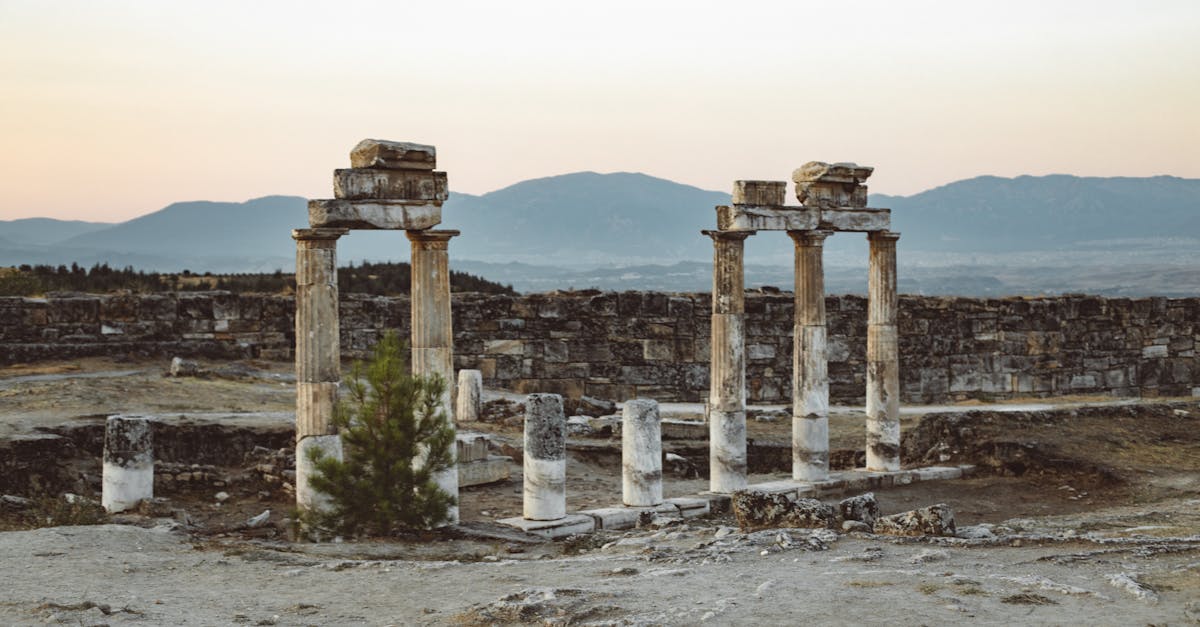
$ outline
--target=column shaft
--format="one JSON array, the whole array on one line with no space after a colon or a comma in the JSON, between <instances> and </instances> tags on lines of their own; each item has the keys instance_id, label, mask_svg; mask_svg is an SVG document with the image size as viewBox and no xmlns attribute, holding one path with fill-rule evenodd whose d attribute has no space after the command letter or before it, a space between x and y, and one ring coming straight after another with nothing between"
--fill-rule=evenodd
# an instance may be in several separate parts
<instances>
[{"instance_id":1,"label":"column shaft","mask_svg":"<svg viewBox=\"0 0 1200 627\"><path fill-rule=\"evenodd\" d=\"M828 478L829 463L828 416L829 397L827 336L823 268L823 242L830 233L818 231L788 231L795 244L795 321L793 331L793 373L792 384L793 418L792 427L793 479L807 481L820 481Z\"/></svg>"},{"instance_id":2,"label":"column shaft","mask_svg":"<svg viewBox=\"0 0 1200 627\"><path fill-rule=\"evenodd\" d=\"M899 360L897 322L898 306L896 268L896 243L900 234L889 232L873 232L868 235L870 247L866 397L867 431L866 461L868 470L883 471L896 471L900 469L899 386Z\"/></svg>"},{"instance_id":3,"label":"column shaft","mask_svg":"<svg viewBox=\"0 0 1200 627\"><path fill-rule=\"evenodd\" d=\"M557 520L566 516L566 423L561 396L556 394L532 394L527 397L525 404L523 467L523 517L528 520Z\"/></svg>"},{"instance_id":4,"label":"column shaft","mask_svg":"<svg viewBox=\"0 0 1200 627\"><path fill-rule=\"evenodd\" d=\"M454 399L453 335L451 311L450 273L448 259L448 240L460 233L452 230L411 230L406 232L411 244L411 317L412 371L415 375L426 376L437 375L443 380L445 387L440 401L450 427L454 429ZM458 499L458 470L456 465L436 475L435 479L441 489ZM458 523L458 507L452 507L450 523Z\"/></svg>"},{"instance_id":5,"label":"column shaft","mask_svg":"<svg viewBox=\"0 0 1200 627\"><path fill-rule=\"evenodd\" d=\"M727 494L745 487L747 467L745 415L744 289L743 253L745 240L752 232L704 231L714 242L713 283L713 302L710 369L710 394L708 408L710 443L710 491Z\"/></svg>"},{"instance_id":6,"label":"column shaft","mask_svg":"<svg viewBox=\"0 0 1200 627\"><path fill-rule=\"evenodd\" d=\"M661 427L660 416L657 402L649 399L626 400L623 408L622 435L623 504L627 506L656 506L663 502Z\"/></svg>"}]
</instances>

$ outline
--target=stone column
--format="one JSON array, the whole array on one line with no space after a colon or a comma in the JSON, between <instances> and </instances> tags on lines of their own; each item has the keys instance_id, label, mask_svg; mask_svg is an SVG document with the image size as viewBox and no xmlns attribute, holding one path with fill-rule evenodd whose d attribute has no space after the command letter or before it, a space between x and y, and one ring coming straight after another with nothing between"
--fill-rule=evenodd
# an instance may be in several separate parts
<instances>
[{"instance_id":1,"label":"stone column","mask_svg":"<svg viewBox=\"0 0 1200 627\"><path fill-rule=\"evenodd\" d=\"M337 240L349 230L339 228L293 229L292 236L297 241L295 315L297 399L296 418L296 494L298 508L321 507L324 501L309 485L309 477L313 471L308 455L308 449L316 448L326 455L341 458L341 442L331 422L341 376L340 356L336 251Z\"/></svg>"},{"instance_id":2,"label":"stone column","mask_svg":"<svg viewBox=\"0 0 1200 627\"><path fill-rule=\"evenodd\" d=\"M154 463L151 422L144 417L114 415L107 418L105 428L102 475L102 506L110 513L121 512L137 506L141 501L153 499Z\"/></svg>"},{"instance_id":3,"label":"stone column","mask_svg":"<svg viewBox=\"0 0 1200 627\"><path fill-rule=\"evenodd\" d=\"M663 503L661 427L660 416L657 402L649 399L628 400L623 406L622 434L623 504L627 506L648 507Z\"/></svg>"},{"instance_id":4,"label":"stone column","mask_svg":"<svg viewBox=\"0 0 1200 627\"><path fill-rule=\"evenodd\" d=\"M446 385L440 403L447 417L450 428L454 428L453 390L455 381L453 363L453 340L448 255L448 241L461 232L454 230L408 230L406 234L411 243L411 319L412 373L422 376L439 375ZM435 480L441 489L457 499L459 495L457 461L454 466L436 475ZM458 523L458 507L451 507L449 523Z\"/></svg>"},{"instance_id":5,"label":"stone column","mask_svg":"<svg viewBox=\"0 0 1200 627\"><path fill-rule=\"evenodd\" d=\"M795 244L795 278L792 397L793 405L792 437L793 479L805 481L821 481L828 478L829 462L828 414L829 398L827 335L823 270L823 242L830 233L819 231L788 231Z\"/></svg>"},{"instance_id":6,"label":"stone column","mask_svg":"<svg viewBox=\"0 0 1200 627\"><path fill-rule=\"evenodd\" d=\"M899 384L899 358L897 324L898 303L896 269L896 243L900 234L886 231L868 233L870 248L866 396L867 430L866 465L869 471L898 471L900 467Z\"/></svg>"},{"instance_id":7,"label":"stone column","mask_svg":"<svg viewBox=\"0 0 1200 627\"><path fill-rule=\"evenodd\" d=\"M474 422L479 420L482 404L482 374L480 370L459 370L455 410L455 421L460 422Z\"/></svg>"},{"instance_id":8,"label":"stone column","mask_svg":"<svg viewBox=\"0 0 1200 627\"><path fill-rule=\"evenodd\" d=\"M523 518L530 520L558 520L566 516L566 423L561 396L556 394L532 394L527 397L525 404L523 467Z\"/></svg>"},{"instance_id":9,"label":"stone column","mask_svg":"<svg viewBox=\"0 0 1200 627\"><path fill-rule=\"evenodd\" d=\"M708 415L710 442L710 491L718 493L730 493L745 487L747 483L744 328L744 289L743 258L744 240L754 232L704 231L714 242L710 384Z\"/></svg>"}]
</instances>

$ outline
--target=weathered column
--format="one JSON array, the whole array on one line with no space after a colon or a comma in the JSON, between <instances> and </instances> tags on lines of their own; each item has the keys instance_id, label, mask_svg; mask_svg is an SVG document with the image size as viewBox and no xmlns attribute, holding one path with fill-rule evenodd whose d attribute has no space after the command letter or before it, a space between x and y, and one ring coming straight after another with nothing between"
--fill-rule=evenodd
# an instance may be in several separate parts
<instances>
[{"instance_id":1,"label":"weathered column","mask_svg":"<svg viewBox=\"0 0 1200 627\"><path fill-rule=\"evenodd\" d=\"M523 465L524 476L523 517L529 520L557 520L566 516L566 423L561 396L556 394L532 394L526 397L525 411Z\"/></svg>"},{"instance_id":2,"label":"weathered column","mask_svg":"<svg viewBox=\"0 0 1200 627\"><path fill-rule=\"evenodd\" d=\"M297 397L296 416L296 495L298 508L305 509L321 506L325 501L308 485L313 468L308 456L308 449L316 448L326 455L341 459L341 442L331 422L341 376L340 359L336 249L337 240L349 230L340 228L293 229L292 236L297 241L295 315Z\"/></svg>"},{"instance_id":3,"label":"weathered column","mask_svg":"<svg viewBox=\"0 0 1200 627\"><path fill-rule=\"evenodd\" d=\"M661 425L657 401L647 399L627 400L623 408L622 431L622 472L623 504L627 506L649 507L663 503Z\"/></svg>"},{"instance_id":4,"label":"weathered column","mask_svg":"<svg viewBox=\"0 0 1200 627\"><path fill-rule=\"evenodd\" d=\"M461 232L454 230L410 230L405 232L411 243L411 319L412 373L423 376L438 375L446 384L440 403L447 417L450 428L454 428L453 390L455 381L453 365L453 340L448 255L448 241ZM458 486L458 469L456 465L437 474L435 480L441 489L457 499L459 495ZM458 507L450 509L450 523L458 523Z\"/></svg>"},{"instance_id":5,"label":"weathered column","mask_svg":"<svg viewBox=\"0 0 1200 627\"><path fill-rule=\"evenodd\" d=\"M107 417L105 429L102 476L102 506L111 513L121 512L137 506L141 501L153 499L154 463L152 431L150 421L144 417L115 415Z\"/></svg>"},{"instance_id":6,"label":"weathered column","mask_svg":"<svg viewBox=\"0 0 1200 627\"><path fill-rule=\"evenodd\" d=\"M896 267L896 242L899 238L899 233L885 231L868 233L870 248L866 396L867 430L866 465L868 470L881 471L896 471L900 469L899 383L899 360L897 322L898 305Z\"/></svg>"},{"instance_id":7,"label":"weathered column","mask_svg":"<svg viewBox=\"0 0 1200 627\"><path fill-rule=\"evenodd\" d=\"M805 481L821 481L828 478L829 462L828 414L829 398L827 335L823 270L823 242L830 233L819 231L788 231L795 244L794 263L795 278L792 397L793 405L792 435L793 479Z\"/></svg>"},{"instance_id":8,"label":"weathered column","mask_svg":"<svg viewBox=\"0 0 1200 627\"><path fill-rule=\"evenodd\" d=\"M710 384L708 412L710 443L710 491L718 493L730 493L745 487L747 482L744 328L744 287L743 260L744 240L754 232L704 231L714 242Z\"/></svg>"},{"instance_id":9,"label":"weathered column","mask_svg":"<svg viewBox=\"0 0 1200 627\"><path fill-rule=\"evenodd\" d=\"M459 370L454 419L458 422L474 422L479 420L482 404L482 374L480 370Z\"/></svg>"}]
</instances>

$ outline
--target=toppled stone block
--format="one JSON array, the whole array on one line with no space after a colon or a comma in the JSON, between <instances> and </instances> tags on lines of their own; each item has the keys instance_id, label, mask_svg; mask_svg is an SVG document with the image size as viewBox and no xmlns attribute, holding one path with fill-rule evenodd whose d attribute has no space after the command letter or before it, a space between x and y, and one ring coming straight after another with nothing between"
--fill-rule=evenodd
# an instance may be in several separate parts
<instances>
[{"instance_id":1,"label":"toppled stone block","mask_svg":"<svg viewBox=\"0 0 1200 627\"><path fill-rule=\"evenodd\" d=\"M800 167L793 172L796 196L802 206L826 208L849 207L865 207L867 202L867 187L864 183L873 171L872 167L862 166L852 163L829 163L814 161Z\"/></svg>"},{"instance_id":2,"label":"toppled stone block","mask_svg":"<svg viewBox=\"0 0 1200 627\"><path fill-rule=\"evenodd\" d=\"M847 521L858 521L869 527L873 527L880 514L878 503L872 491L845 499L838 504L838 510L842 518Z\"/></svg>"},{"instance_id":3,"label":"toppled stone block","mask_svg":"<svg viewBox=\"0 0 1200 627\"><path fill-rule=\"evenodd\" d=\"M413 143L371 139L363 139L350 152L351 167L356 168L368 168L398 170L433 170L436 166L436 150L434 146Z\"/></svg>"},{"instance_id":4,"label":"toppled stone block","mask_svg":"<svg viewBox=\"0 0 1200 627\"><path fill-rule=\"evenodd\" d=\"M583 395L577 399L564 399L564 405L569 412L578 415L596 417L611 415L616 413L617 409L616 403L586 395Z\"/></svg>"},{"instance_id":5,"label":"toppled stone block","mask_svg":"<svg viewBox=\"0 0 1200 627\"><path fill-rule=\"evenodd\" d=\"M445 172L373 169L338 169L334 171L334 198L355 200L368 199L394 199L442 202L448 198L447 176Z\"/></svg>"},{"instance_id":6,"label":"toppled stone block","mask_svg":"<svg viewBox=\"0 0 1200 627\"><path fill-rule=\"evenodd\" d=\"M732 509L740 527L745 530L768 528L831 528L836 525L838 517L833 507L814 499L803 498L792 501L782 494L770 494L752 491L737 491L732 496Z\"/></svg>"},{"instance_id":7,"label":"toppled stone block","mask_svg":"<svg viewBox=\"0 0 1200 627\"><path fill-rule=\"evenodd\" d=\"M786 181L736 180L734 184L732 196L732 203L736 205L783 206L786 193Z\"/></svg>"},{"instance_id":8,"label":"toppled stone block","mask_svg":"<svg viewBox=\"0 0 1200 627\"><path fill-rule=\"evenodd\" d=\"M874 533L901 536L954 536L956 532L953 509L947 504L937 504L932 506L888 516L877 519L874 526Z\"/></svg>"}]
</instances>

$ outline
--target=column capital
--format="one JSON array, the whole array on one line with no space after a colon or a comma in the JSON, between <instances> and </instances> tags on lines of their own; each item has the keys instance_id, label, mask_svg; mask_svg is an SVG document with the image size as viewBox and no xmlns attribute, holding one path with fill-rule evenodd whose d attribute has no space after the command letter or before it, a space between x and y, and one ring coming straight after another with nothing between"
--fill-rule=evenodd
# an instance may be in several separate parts
<instances>
[{"instance_id":1,"label":"column capital","mask_svg":"<svg viewBox=\"0 0 1200 627\"><path fill-rule=\"evenodd\" d=\"M887 231L875 231L871 232L868 232L868 240L873 241L887 241L894 242L898 240L901 234L899 232Z\"/></svg>"},{"instance_id":2,"label":"column capital","mask_svg":"<svg viewBox=\"0 0 1200 627\"><path fill-rule=\"evenodd\" d=\"M292 229L292 238L299 241L335 241L350 231L346 228L309 228L305 229Z\"/></svg>"},{"instance_id":3,"label":"column capital","mask_svg":"<svg viewBox=\"0 0 1200 627\"><path fill-rule=\"evenodd\" d=\"M702 234L711 238L715 241L743 241L752 235L756 235L756 231L734 231L712 230L701 230Z\"/></svg>"},{"instance_id":4,"label":"column capital","mask_svg":"<svg viewBox=\"0 0 1200 627\"><path fill-rule=\"evenodd\" d=\"M833 234L833 231L823 230L790 230L786 232L794 242L797 247L818 247L822 246L825 239Z\"/></svg>"},{"instance_id":5,"label":"column capital","mask_svg":"<svg viewBox=\"0 0 1200 627\"><path fill-rule=\"evenodd\" d=\"M446 249L450 239L461 234L459 230L406 230L406 236L413 244L414 248L433 250L440 249Z\"/></svg>"}]
</instances>

